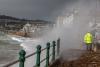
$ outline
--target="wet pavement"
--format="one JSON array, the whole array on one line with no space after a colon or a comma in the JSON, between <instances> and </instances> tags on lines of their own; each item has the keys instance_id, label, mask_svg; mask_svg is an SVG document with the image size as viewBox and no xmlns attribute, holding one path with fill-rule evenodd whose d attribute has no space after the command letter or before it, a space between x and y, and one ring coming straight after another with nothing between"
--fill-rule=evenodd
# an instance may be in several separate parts
<instances>
[{"instance_id":1,"label":"wet pavement","mask_svg":"<svg viewBox=\"0 0 100 67\"><path fill-rule=\"evenodd\" d=\"M67 52L63 54L61 54L61 58L56 61L51 67L100 67L100 50L97 50L97 52L93 52L80 50L70 50L68 54Z\"/></svg>"},{"instance_id":2,"label":"wet pavement","mask_svg":"<svg viewBox=\"0 0 100 67\"><path fill-rule=\"evenodd\" d=\"M64 50L61 54L61 59L64 60L70 61L78 59L78 58L87 51L83 50L75 49L71 49L69 50Z\"/></svg>"}]
</instances>

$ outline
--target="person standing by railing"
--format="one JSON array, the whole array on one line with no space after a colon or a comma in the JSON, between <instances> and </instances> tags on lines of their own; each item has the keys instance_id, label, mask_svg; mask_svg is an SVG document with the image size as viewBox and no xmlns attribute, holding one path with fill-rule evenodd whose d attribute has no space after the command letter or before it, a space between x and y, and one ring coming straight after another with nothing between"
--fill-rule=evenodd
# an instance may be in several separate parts
<instances>
[{"instance_id":1,"label":"person standing by railing","mask_svg":"<svg viewBox=\"0 0 100 67\"><path fill-rule=\"evenodd\" d=\"M90 51L92 51L93 37L92 34L89 32L87 32L84 36L84 42L87 46L87 50Z\"/></svg>"}]
</instances>

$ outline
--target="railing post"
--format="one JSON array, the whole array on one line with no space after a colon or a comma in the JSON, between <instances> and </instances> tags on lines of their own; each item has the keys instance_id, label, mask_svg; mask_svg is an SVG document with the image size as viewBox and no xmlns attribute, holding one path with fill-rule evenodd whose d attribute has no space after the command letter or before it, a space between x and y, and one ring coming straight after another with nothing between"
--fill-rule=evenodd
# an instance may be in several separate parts
<instances>
[{"instance_id":1,"label":"railing post","mask_svg":"<svg viewBox=\"0 0 100 67\"><path fill-rule=\"evenodd\" d=\"M22 49L19 53L19 67L24 67L25 58L26 52L23 50Z\"/></svg>"},{"instance_id":2,"label":"railing post","mask_svg":"<svg viewBox=\"0 0 100 67\"><path fill-rule=\"evenodd\" d=\"M46 59L46 67L50 66L49 65L49 53L50 47L50 43L47 43L47 48Z\"/></svg>"},{"instance_id":3,"label":"railing post","mask_svg":"<svg viewBox=\"0 0 100 67\"><path fill-rule=\"evenodd\" d=\"M39 44L37 47L37 58L36 63L36 67L40 67L40 58L41 50L41 46Z\"/></svg>"},{"instance_id":4,"label":"railing post","mask_svg":"<svg viewBox=\"0 0 100 67\"><path fill-rule=\"evenodd\" d=\"M59 55L60 51L60 37L57 41L57 55Z\"/></svg>"},{"instance_id":5,"label":"railing post","mask_svg":"<svg viewBox=\"0 0 100 67\"><path fill-rule=\"evenodd\" d=\"M55 61L55 49L56 43L57 42L53 41L53 50L52 55L53 53L52 57L52 61Z\"/></svg>"}]
</instances>

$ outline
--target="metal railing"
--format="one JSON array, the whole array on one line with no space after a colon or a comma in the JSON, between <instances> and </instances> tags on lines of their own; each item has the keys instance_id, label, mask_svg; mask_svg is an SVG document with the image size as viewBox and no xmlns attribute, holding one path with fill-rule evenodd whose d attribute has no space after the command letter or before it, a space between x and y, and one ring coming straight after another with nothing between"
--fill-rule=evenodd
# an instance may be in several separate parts
<instances>
[{"instance_id":1,"label":"metal railing","mask_svg":"<svg viewBox=\"0 0 100 67\"><path fill-rule=\"evenodd\" d=\"M34 62L36 62L35 66L32 67L40 67L40 65L43 61L47 61L46 62L45 66L48 67L49 67L50 62L49 61L51 55L52 57L52 62L54 62L56 60L55 55L55 54L57 50L57 55L59 55L60 49L60 37L57 41L53 41L51 46L51 43L49 42L47 43L45 48L43 49L41 49L41 45L38 45L37 47L37 51L31 54L26 56L26 52L23 50L22 49L19 53L19 59L5 65L2 67L9 67L17 63L19 63L19 67L26 67L24 66L25 64L26 59L34 55L38 55L36 57L36 61ZM40 60L41 56L41 52L43 51L46 50L46 58L45 58L42 60ZM52 54L50 54L50 48L52 47ZM56 48L58 49L55 49Z\"/></svg>"}]
</instances>

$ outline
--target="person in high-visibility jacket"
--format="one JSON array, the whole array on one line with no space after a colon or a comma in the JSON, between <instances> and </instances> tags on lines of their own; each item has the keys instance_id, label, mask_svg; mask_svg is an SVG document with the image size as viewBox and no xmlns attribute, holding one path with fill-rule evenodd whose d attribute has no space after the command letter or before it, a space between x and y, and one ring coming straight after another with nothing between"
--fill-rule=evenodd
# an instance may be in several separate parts
<instances>
[{"instance_id":1,"label":"person in high-visibility jacket","mask_svg":"<svg viewBox=\"0 0 100 67\"><path fill-rule=\"evenodd\" d=\"M93 37L91 33L89 32L85 34L84 38L84 42L87 46L87 50L90 50L91 52L92 49Z\"/></svg>"}]
</instances>

